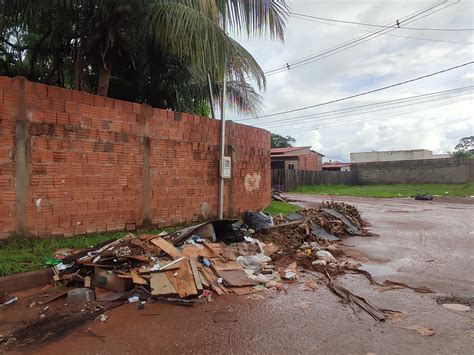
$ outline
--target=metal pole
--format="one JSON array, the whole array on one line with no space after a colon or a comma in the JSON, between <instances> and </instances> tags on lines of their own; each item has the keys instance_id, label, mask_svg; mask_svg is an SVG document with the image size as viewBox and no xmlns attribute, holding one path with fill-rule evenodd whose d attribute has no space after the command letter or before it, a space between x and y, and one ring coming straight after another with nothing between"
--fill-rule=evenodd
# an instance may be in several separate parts
<instances>
[{"instance_id":1,"label":"metal pole","mask_svg":"<svg viewBox=\"0 0 474 355\"><path fill-rule=\"evenodd\" d=\"M223 159L225 155L225 108L226 86L226 59L225 57L224 64L223 79L222 83L221 104L220 110L221 112L221 126L220 149L219 176L220 181L219 186L219 194L218 215L218 219L223 219L224 209L224 178L222 177L223 167ZM224 34L226 29L226 19L224 14L223 28Z\"/></svg>"}]
</instances>

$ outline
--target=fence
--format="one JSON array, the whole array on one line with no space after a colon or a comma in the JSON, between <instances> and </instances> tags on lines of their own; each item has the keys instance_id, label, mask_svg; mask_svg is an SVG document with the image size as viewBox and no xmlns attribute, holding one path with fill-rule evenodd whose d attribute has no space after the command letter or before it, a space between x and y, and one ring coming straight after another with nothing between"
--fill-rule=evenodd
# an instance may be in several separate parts
<instances>
[{"instance_id":1,"label":"fence","mask_svg":"<svg viewBox=\"0 0 474 355\"><path fill-rule=\"evenodd\" d=\"M302 186L309 185L319 185L323 184L330 185L340 184L347 185L354 185L358 184L358 176L357 172L350 171L346 172L336 171L313 171L295 170L273 169L272 172L272 186L281 190L286 191Z\"/></svg>"}]
</instances>

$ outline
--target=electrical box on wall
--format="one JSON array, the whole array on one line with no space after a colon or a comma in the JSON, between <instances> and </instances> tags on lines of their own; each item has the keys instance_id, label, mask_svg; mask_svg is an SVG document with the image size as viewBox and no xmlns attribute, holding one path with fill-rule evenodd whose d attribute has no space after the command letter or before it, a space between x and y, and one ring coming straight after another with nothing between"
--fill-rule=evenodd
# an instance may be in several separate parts
<instances>
[{"instance_id":1,"label":"electrical box on wall","mask_svg":"<svg viewBox=\"0 0 474 355\"><path fill-rule=\"evenodd\" d=\"M224 158L223 156L220 166L220 174L222 178L231 178L231 157L229 157L225 156Z\"/></svg>"}]
</instances>

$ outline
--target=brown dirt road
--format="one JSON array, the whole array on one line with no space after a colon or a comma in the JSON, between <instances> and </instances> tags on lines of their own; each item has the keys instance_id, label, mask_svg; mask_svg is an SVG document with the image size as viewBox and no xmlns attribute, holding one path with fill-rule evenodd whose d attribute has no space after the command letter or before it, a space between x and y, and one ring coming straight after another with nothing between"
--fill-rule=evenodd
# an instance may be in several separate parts
<instances>
[{"instance_id":1,"label":"brown dirt road","mask_svg":"<svg viewBox=\"0 0 474 355\"><path fill-rule=\"evenodd\" d=\"M271 354L401 354L462 354L471 353L474 346L474 311L460 312L447 309L436 303L437 294L418 294L406 289L380 292L361 275L348 275L339 279L346 287L380 307L402 311L404 316L397 321L377 322L364 313L356 315L320 282L316 291L304 291L301 284L290 285L287 291L271 292L246 296L231 296L219 297L212 302L190 307L156 304L147 304L144 310L137 310L134 305L127 305L111 311L106 322L95 321L57 342L43 347L24 350L41 354L124 354L131 353L154 354L188 353ZM345 240L347 252L362 261L378 280L387 279L404 282L417 286L427 286L439 293L468 298L474 296L474 205L467 204L388 199L339 198L357 206L379 237L352 237ZM301 205L310 206L323 200L319 196L292 195ZM434 329L434 336L424 336L401 327L418 325ZM89 327L94 333L105 337L100 339L81 335Z\"/></svg>"}]
</instances>

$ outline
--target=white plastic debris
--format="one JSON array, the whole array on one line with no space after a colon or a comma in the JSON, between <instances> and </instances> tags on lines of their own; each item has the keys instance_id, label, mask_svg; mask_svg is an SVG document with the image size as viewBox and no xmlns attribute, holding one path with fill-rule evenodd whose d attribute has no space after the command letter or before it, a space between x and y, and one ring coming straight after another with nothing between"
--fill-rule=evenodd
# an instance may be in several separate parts
<instances>
[{"instance_id":1,"label":"white plastic debris","mask_svg":"<svg viewBox=\"0 0 474 355\"><path fill-rule=\"evenodd\" d=\"M320 250L316 252L316 257L317 255L318 260L323 260L327 262L328 263L333 262L337 262L337 261L331 253L327 251L323 250Z\"/></svg>"},{"instance_id":2,"label":"white plastic debris","mask_svg":"<svg viewBox=\"0 0 474 355\"><path fill-rule=\"evenodd\" d=\"M99 316L98 319L99 321L103 322L107 321L107 320L109 316L105 314L103 314Z\"/></svg>"},{"instance_id":3,"label":"white plastic debris","mask_svg":"<svg viewBox=\"0 0 474 355\"><path fill-rule=\"evenodd\" d=\"M139 301L139 297L137 296L133 296L128 298L129 303L134 303Z\"/></svg>"},{"instance_id":4,"label":"white plastic debris","mask_svg":"<svg viewBox=\"0 0 474 355\"><path fill-rule=\"evenodd\" d=\"M324 260L316 260L312 262L312 266L313 265L317 266L316 265L326 266L327 264L328 263Z\"/></svg>"},{"instance_id":5,"label":"white plastic debris","mask_svg":"<svg viewBox=\"0 0 474 355\"><path fill-rule=\"evenodd\" d=\"M249 269L256 270L260 270L262 265L262 264L266 263L271 262L271 258L262 254L258 254L256 255L244 256L240 256L236 258L236 261L240 263L244 268Z\"/></svg>"}]
</instances>

